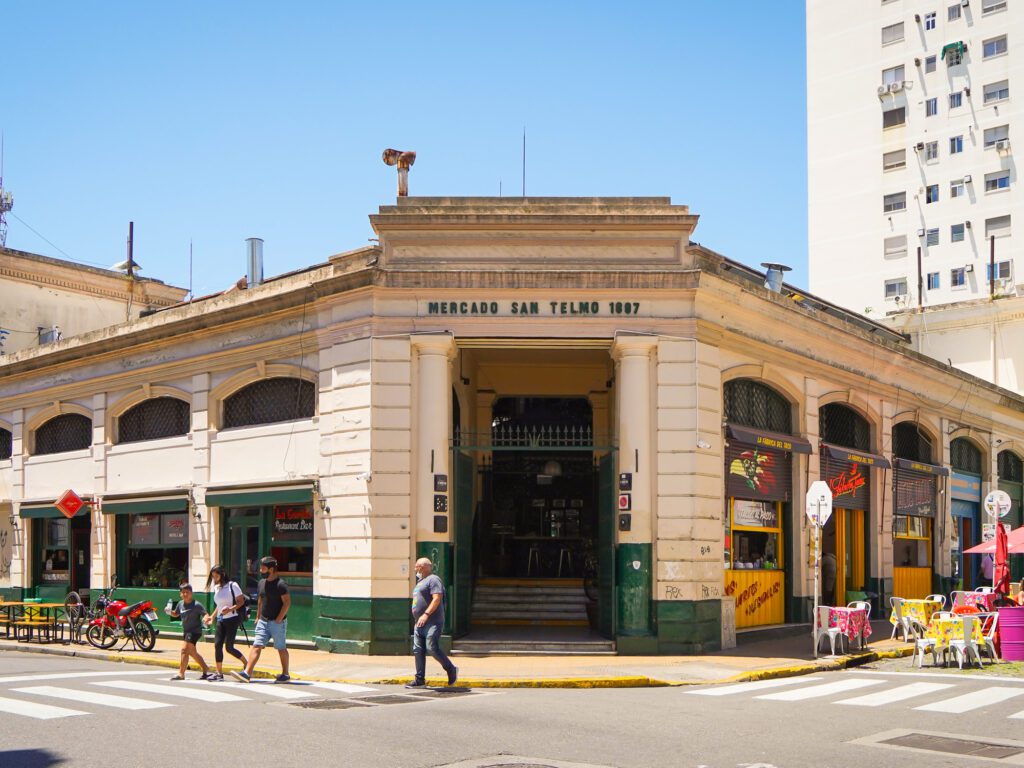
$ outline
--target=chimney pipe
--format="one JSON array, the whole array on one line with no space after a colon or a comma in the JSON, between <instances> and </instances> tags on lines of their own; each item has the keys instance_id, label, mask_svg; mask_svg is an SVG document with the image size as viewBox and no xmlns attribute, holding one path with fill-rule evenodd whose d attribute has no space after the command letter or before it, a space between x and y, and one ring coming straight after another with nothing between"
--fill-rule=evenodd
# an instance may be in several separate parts
<instances>
[{"instance_id":1,"label":"chimney pipe","mask_svg":"<svg viewBox=\"0 0 1024 768\"><path fill-rule=\"evenodd\" d=\"M408 171L416 161L416 153L412 151L403 151L390 148L384 150L382 154L382 159L385 164L389 166L397 166L398 172L398 188L397 193L399 197L403 197L408 196Z\"/></svg>"},{"instance_id":2,"label":"chimney pipe","mask_svg":"<svg viewBox=\"0 0 1024 768\"><path fill-rule=\"evenodd\" d=\"M760 265L766 269L766 271L764 287L770 291L776 293L781 293L783 282L784 272L791 271L791 268L785 265L776 263L763 263Z\"/></svg>"},{"instance_id":3,"label":"chimney pipe","mask_svg":"<svg viewBox=\"0 0 1024 768\"><path fill-rule=\"evenodd\" d=\"M247 248L247 279L248 287L254 287L263 283L263 245L264 241L260 238L256 237L246 238Z\"/></svg>"}]
</instances>

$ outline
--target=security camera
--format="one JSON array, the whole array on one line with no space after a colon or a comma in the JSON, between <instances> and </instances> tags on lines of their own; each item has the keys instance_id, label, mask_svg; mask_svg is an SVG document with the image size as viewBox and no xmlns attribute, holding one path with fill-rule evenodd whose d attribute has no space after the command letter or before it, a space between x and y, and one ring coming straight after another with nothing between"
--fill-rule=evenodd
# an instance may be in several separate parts
<instances>
[{"instance_id":1,"label":"security camera","mask_svg":"<svg viewBox=\"0 0 1024 768\"><path fill-rule=\"evenodd\" d=\"M366 471L356 475L356 479L359 480L369 482L372 480L372 471Z\"/></svg>"}]
</instances>

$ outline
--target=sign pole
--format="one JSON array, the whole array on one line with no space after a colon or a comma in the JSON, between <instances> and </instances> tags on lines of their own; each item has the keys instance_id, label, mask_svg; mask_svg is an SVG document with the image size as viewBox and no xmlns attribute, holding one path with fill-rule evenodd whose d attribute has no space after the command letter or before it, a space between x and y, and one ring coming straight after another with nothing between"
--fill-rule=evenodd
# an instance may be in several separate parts
<instances>
[{"instance_id":1,"label":"sign pole","mask_svg":"<svg viewBox=\"0 0 1024 768\"><path fill-rule=\"evenodd\" d=\"M814 538L814 589L813 593L812 628L812 642L814 642L814 653L816 660L818 657L817 627L820 583L820 557L821 529L815 521L813 524ZM820 520L820 498L816 503L816 518Z\"/></svg>"}]
</instances>

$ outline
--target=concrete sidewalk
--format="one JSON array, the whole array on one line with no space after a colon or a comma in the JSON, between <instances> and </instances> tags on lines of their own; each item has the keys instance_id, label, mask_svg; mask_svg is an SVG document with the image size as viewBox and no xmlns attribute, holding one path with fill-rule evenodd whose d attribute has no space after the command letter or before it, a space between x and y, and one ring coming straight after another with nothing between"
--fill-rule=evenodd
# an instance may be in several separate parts
<instances>
[{"instance_id":1,"label":"concrete sidewalk","mask_svg":"<svg viewBox=\"0 0 1024 768\"><path fill-rule=\"evenodd\" d=\"M459 682L472 687L552 687L571 688L672 686L743 681L798 675L859 665L880 659L910 655L912 645L888 639L887 624L879 623L874 631L875 639L864 652L814 659L809 626L797 636L747 642L730 651L702 656L572 656L556 655L476 656L453 656L460 671ZM290 652L291 675L296 679L375 684L402 684L412 679L412 657L344 655L292 648ZM131 644L124 652L98 650L88 645L66 644L43 644L0 640L0 650L15 650L172 667L178 666L181 640L159 639L153 652L143 653L132 650ZM272 677L279 670L276 650L264 650L255 676ZM199 651L212 667L214 650L211 641L200 642ZM441 673L437 663L428 658L428 672ZM427 678L431 684L444 684L440 675ZM238 668L238 664L225 664L225 671Z\"/></svg>"}]
</instances>

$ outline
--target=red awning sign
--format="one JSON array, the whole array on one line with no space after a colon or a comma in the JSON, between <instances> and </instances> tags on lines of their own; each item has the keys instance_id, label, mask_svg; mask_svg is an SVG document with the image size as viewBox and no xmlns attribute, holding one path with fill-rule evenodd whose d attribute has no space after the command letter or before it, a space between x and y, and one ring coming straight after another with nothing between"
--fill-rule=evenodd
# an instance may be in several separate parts
<instances>
[{"instance_id":1,"label":"red awning sign","mask_svg":"<svg viewBox=\"0 0 1024 768\"><path fill-rule=\"evenodd\" d=\"M69 489L55 502L55 507L69 519L74 518L85 504L85 503L74 491Z\"/></svg>"}]
</instances>

